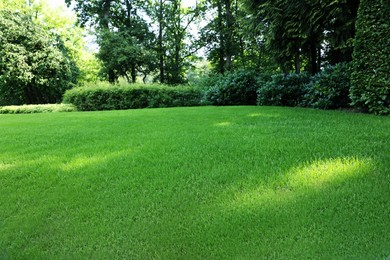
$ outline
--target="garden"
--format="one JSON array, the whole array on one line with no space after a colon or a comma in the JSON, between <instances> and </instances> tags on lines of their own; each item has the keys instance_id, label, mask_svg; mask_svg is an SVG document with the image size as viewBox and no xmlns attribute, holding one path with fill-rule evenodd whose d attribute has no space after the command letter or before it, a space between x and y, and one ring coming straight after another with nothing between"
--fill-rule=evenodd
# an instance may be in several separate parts
<instances>
[{"instance_id":1,"label":"garden","mask_svg":"<svg viewBox=\"0 0 390 260\"><path fill-rule=\"evenodd\" d=\"M389 259L390 253L390 79L389 5L383 0L311 1L200 0L100 1L0 0L0 259L382 259Z\"/></svg>"}]
</instances>

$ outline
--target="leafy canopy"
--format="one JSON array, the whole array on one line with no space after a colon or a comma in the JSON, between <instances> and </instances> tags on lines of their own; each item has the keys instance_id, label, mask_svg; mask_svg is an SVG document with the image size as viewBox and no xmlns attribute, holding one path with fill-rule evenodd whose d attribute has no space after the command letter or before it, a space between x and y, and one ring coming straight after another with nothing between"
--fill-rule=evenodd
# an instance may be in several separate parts
<instances>
[{"instance_id":1,"label":"leafy canopy","mask_svg":"<svg viewBox=\"0 0 390 260\"><path fill-rule=\"evenodd\" d=\"M54 33L48 31L39 24L35 23L32 16L26 13L0 10L0 58L0 105L36 104L41 103L52 103L59 102L64 91L76 84L78 72L78 68L70 56L68 50L59 36Z\"/></svg>"}]
</instances>

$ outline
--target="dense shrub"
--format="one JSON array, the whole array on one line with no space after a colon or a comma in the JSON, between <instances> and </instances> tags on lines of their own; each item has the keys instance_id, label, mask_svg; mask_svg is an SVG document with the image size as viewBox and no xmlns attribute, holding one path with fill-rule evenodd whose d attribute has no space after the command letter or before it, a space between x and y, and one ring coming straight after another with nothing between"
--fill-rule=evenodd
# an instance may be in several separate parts
<instances>
[{"instance_id":1,"label":"dense shrub","mask_svg":"<svg viewBox=\"0 0 390 260\"><path fill-rule=\"evenodd\" d=\"M306 93L303 98L302 106L324 109L335 109L344 107L348 107L351 101L349 98L350 80L350 70L348 65L344 63L341 63L334 66L328 66L324 68L324 70L318 73L312 77L310 82L305 85L306 90L305 91Z\"/></svg>"},{"instance_id":2,"label":"dense shrub","mask_svg":"<svg viewBox=\"0 0 390 260\"><path fill-rule=\"evenodd\" d=\"M259 81L258 76L255 71L241 70L236 72L225 75L227 76L215 78L217 79L211 87L206 91L205 96L210 103L214 105L256 105L256 91L259 86Z\"/></svg>"},{"instance_id":3,"label":"dense shrub","mask_svg":"<svg viewBox=\"0 0 390 260\"><path fill-rule=\"evenodd\" d=\"M67 91L64 95L63 102L73 104L81 111L108 110L115 110L140 108L163 107L188 106L193 106L200 105L202 93L198 88L185 86L180 86L172 87L168 86L146 85L102 85L94 87L75 88Z\"/></svg>"},{"instance_id":4,"label":"dense shrub","mask_svg":"<svg viewBox=\"0 0 390 260\"><path fill-rule=\"evenodd\" d=\"M390 13L390 5L388 0L362 0L359 7L356 25L356 29L355 46L353 56L353 71L351 81L352 84L350 96L352 100L352 104L356 107L362 108L374 113L381 114L390 114L390 43L389 39L390 31L390 25L389 21Z\"/></svg>"},{"instance_id":5,"label":"dense shrub","mask_svg":"<svg viewBox=\"0 0 390 260\"><path fill-rule=\"evenodd\" d=\"M0 114L24 114L37 113L58 112L70 112L77 111L76 107L70 104L45 104L43 105L32 105L12 106L8 106L0 107Z\"/></svg>"},{"instance_id":6,"label":"dense shrub","mask_svg":"<svg viewBox=\"0 0 390 260\"><path fill-rule=\"evenodd\" d=\"M259 88L257 92L257 101L258 105L290 106L297 106L303 102L303 97L305 94L305 84L310 83L310 76L305 73L300 74L277 74L272 76L272 79Z\"/></svg>"}]
</instances>

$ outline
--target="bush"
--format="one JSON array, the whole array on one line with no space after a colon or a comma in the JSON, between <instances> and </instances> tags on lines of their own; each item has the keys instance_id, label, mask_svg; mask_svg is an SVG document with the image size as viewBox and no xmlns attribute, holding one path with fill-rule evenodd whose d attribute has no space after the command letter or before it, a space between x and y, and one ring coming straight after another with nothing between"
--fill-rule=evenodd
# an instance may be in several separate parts
<instances>
[{"instance_id":1,"label":"bush","mask_svg":"<svg viewBox=\"0 0 390 260\"><path fill-rule=\"evenodd\" d=\"M46 104L44 105L32 105L12 106L8 106L0 107L0 114L25 114L36 113L57 112L70 112L77 111L76 107L70 104Z\"/></svg>"},{"instance_id":2,"label":"bush","mask_svg":"<svg viewBox=\"0 0 390 260\"><path fill-rule=\"evenodd\" d=\"M134 109L139 108L190 106L195 106L200 105L201 101L202 93L198 88L185 86L179 86L173 87L161 85L109 85L101 84L100 86L92 87L76 88L66 91L63 98L63 102L73 104L81 111L108 110Z\"/></svg>"},{"instance_id":3,"label":"bush","mask_svg":"<svg viewBox=\"0 0 390 260\"><path fill-rule=\"evenodd\" d=\"M310 83L305 85L306 90L305 91L306 93L303 98L302 106L324 109L335 109L339 108L348 107L351 101L349 97L350 81L350 70L348 64L342 63L333 66L328 66L322 71L313 76Z\"/></svg>"},{"instance_id":4,"label":"bush","mask_svg":"<svg viewBox=\"0 0 390 260\"><path fill-rule=\"evenodd\" d=\"M361 108L377 114L390 114L390 79L389 75L390 67L390 45L389 41L390 29L389 19L390 15L390 6L388 1L368 0L362 0L359 6L356 28L355 46L353 56L353 72L351 78L352 85L350 95L352 103L355 107Z\"/></svg>"},{"instance_id":5,"label":"bush","mask_svg":"<svg viewBox=\"0 0 390 260\"><path fill-rule=\"evenodd\" d=\"M256 91L259 86L259 80L258 75L253 71L241 70L236 72L228 74L225 76L216 77L215 83L206 91L205 96L207 101L214 105L255 105L257 96Z\"/></svg>"},{"instance_id":6,"label":"bush","mask_svg":"<svg viewBox=\"0 0 390 260\"><path fill-rule=\"evenodd\" d=\"M260 105L285 106L297 106L303 102L303 97L305 94L305 84L310 83L310 76L305 73L300 74L277 74L272 76L272 79L259 88L257 92L257 104Z\"/></svg>"}]
</instances>

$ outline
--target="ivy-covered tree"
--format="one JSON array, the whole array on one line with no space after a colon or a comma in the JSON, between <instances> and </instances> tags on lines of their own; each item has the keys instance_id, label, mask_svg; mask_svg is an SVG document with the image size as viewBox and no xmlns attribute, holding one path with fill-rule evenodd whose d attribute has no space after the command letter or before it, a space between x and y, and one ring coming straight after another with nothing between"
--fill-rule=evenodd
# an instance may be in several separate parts
<instances>
[{"instance_id":1,"label":"ivy-covered tree","mask_svg":"<svg viewBox=\"0 0 390 260\"><path fill-rule=\"evenodd\" d=\"M358 12L358 17L356 25L356 30L355 46L353 56L353 63L352 84L350 96L354 105L377 114L390 114L390 43L389 39L390 31L390 6L387 0L362 0Z\"/></svg>"},{"instance_id":2,"label":"ivy-covered tree","mask_svg":"<svg viewBox=\"0 0 390 260\"><path fill-rule=\"evenodd\" d=\"M40 25L34 22L33 18L30 14L23 12L15 12L4 10L0 12L0 105L10 105L48 103L54 103L60 101L65 90L70 88L75 85L77 81L78 69L75 63L68 54L68 51L60 37L48 31Z\"/></svg>"}]
</instances>

